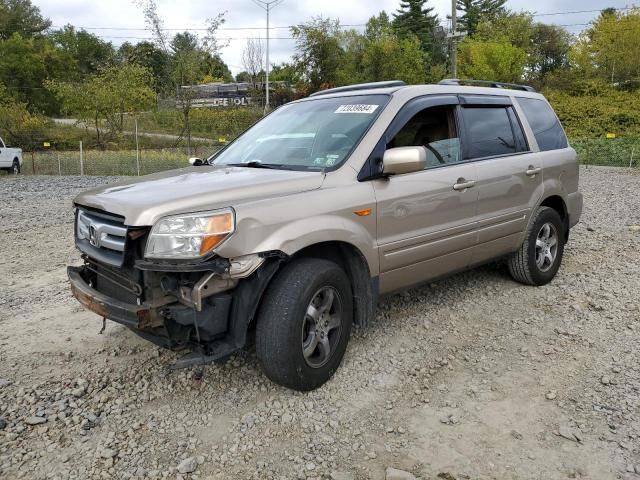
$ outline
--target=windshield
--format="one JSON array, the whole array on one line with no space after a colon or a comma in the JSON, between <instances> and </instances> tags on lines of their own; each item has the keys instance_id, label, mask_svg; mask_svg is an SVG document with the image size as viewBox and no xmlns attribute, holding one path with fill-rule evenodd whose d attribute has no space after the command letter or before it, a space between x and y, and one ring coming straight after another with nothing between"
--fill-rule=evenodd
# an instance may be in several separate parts
<instances>
[{"instance_id":1,"label":"windshield","mask_svg":"<svg viewBox=\"0 0 640 480\"><path fill-rule=\"evenodd\" d=\"M389 97L385 95L361 95L335 98L322 98L285 105L266 117L251 128L227 147L211 158L215 165L224 165L292 169L319 169L336 167L346 159L387 102Z\"/></svg>"}]
</instances>

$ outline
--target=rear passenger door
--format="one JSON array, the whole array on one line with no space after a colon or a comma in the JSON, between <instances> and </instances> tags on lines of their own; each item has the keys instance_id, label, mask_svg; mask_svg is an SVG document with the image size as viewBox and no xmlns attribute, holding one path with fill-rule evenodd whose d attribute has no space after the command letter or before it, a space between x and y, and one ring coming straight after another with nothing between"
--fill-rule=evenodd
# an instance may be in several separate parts
<instances>
[{"instance_id":1,"label":"rear passenger door","mask_svg":"<svg viewBox=\"0 0 640 480\"><path fill-rule=\"evenodd\" d=\"M462 121L464 125L463 146L463 160L474 162L476 166L477 210L477 244L472 252L471 264L477 264L515 250L519 247L530 215L542 194L542 160L538 154L532 154L510 96L488 96L460 95Z\"/></svg>"}]
</instances>

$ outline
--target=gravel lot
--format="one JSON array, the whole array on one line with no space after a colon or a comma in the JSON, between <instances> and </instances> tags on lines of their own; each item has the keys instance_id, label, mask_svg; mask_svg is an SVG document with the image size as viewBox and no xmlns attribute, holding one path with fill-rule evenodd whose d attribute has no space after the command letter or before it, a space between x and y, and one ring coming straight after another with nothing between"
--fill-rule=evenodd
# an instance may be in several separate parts
<instances>
[{"instance_id":1,"label":"gravel lot","mask_svg":"<svg viewBox=\"0 0 640 480\"><path fill-rule=\"evenodd\" d=\"M79 260L72 243L71 198L81 190L115 178L0 176L0 463L0 478L110 479L148 478L217 479L382 479L386 478L459 479L640 479L640 176L622 169L588 168L581 172L586 205L582 221L574 230L558 278L548 286L535 288L518 285L509 278L504 265L495 264L383 300L371 328L354 333L341 369L325 387L304 395L272 385L259 371L254 353L244 352L222 365L208 366L201 382L189 371L170 372L167 368L176 357L147 343L111 321L100 336L101 319L81 309L70 295L65 276L65 265Z\"/></svg>"}]
</instances>

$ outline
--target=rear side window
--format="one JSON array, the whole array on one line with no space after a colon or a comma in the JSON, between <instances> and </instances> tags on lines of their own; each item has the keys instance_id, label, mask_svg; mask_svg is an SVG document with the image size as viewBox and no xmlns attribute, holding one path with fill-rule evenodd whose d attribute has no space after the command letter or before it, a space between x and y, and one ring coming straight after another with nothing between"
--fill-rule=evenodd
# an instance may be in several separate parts
<instances>
[{"instance_id":1,"label":"rear side window","mask_svg":"<svg viewBox=\"0 0 640 480\"><path fill-rule=\"evenodd\" d=\"M509 107L466 107L462 109L464 122L468 138L468 150L465 155L466 159L471 159L511 154L526 150L521 130L519 124L513 124L510 117Z\"/></svg>"},{"instance_id":2,"label":"rear side window","mask_svg":"<svg viewBox=\"0 0 640 480\"><path fill-rule=\"evenodd\" d=\"M538 99L528 98L518 98L518 102L522 108L535 137L541 151L544 151L567 148L568 144L563 130L555 114L547 102Z\"/></svg>"}]
</instances>

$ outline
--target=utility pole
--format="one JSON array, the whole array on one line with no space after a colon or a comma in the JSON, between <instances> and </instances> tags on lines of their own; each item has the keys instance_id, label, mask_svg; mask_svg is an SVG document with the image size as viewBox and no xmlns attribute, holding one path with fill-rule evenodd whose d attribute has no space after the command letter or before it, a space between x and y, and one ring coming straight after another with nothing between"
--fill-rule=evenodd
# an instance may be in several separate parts
<instances>
[{"instance_id":1,"label":"utility pole","mask_svg":"<svg viewBox=\"0 0 640 480\"><path fill-rule=\"evenodd\" d=\"M265 99L265 113L269 110L270 106L269 95L269 82L270 62L269 58L270 52L270 11L277 6L281 4L284 0L251 0L257 5L266 11L266 64Z\"/></svg>"},{"instance_id":2,"label":"utility pole","mask_svg":"<svg viewBox=\"0 0 640 480\"><path fill-rule=\"evenodd\" d=\"M457 30L457 15L456 8L457 10L456 0L452 0L451 25L451 69L453 78L457 78L457 36L456 38Z\"/></svg>"}]
</instances>

